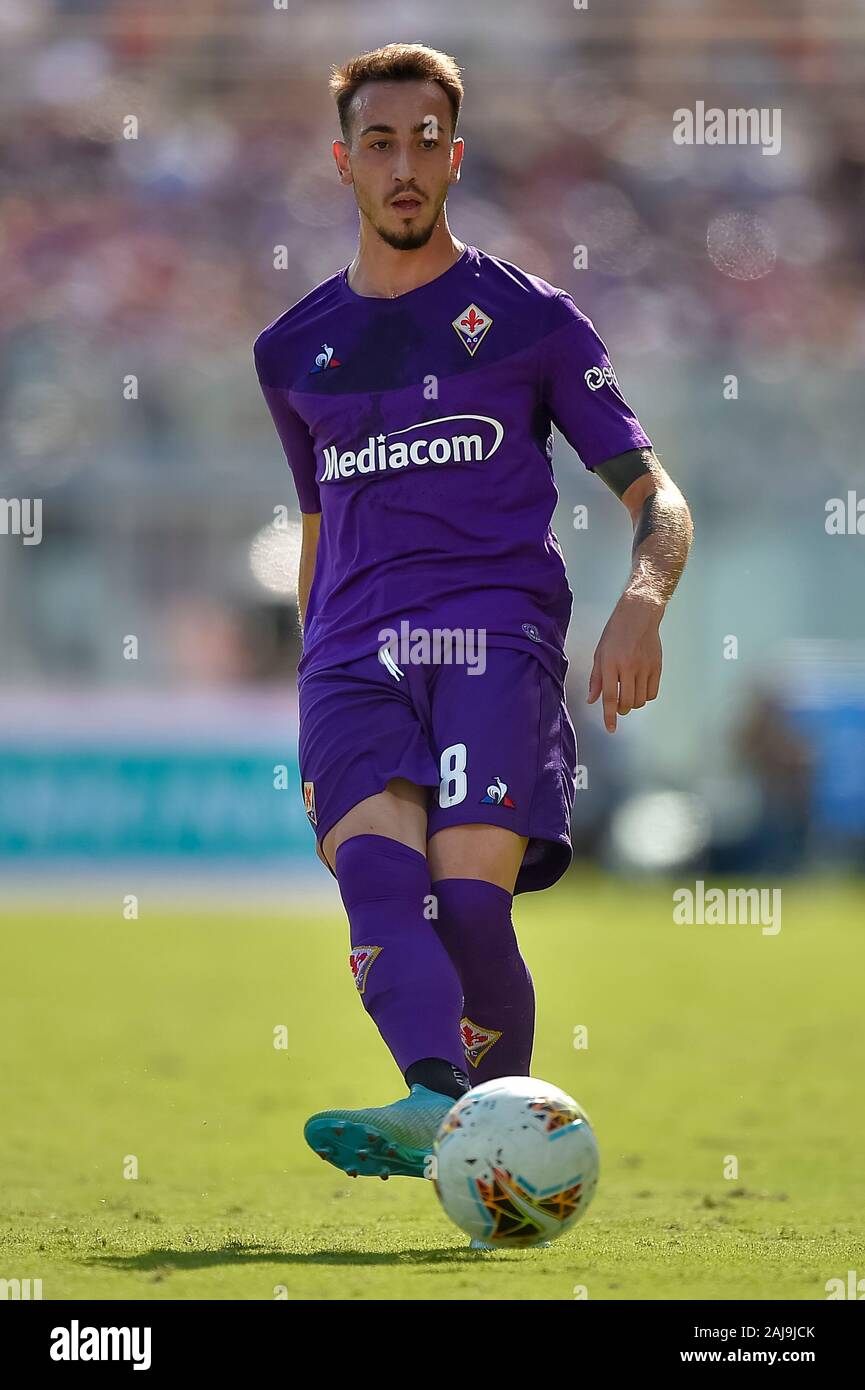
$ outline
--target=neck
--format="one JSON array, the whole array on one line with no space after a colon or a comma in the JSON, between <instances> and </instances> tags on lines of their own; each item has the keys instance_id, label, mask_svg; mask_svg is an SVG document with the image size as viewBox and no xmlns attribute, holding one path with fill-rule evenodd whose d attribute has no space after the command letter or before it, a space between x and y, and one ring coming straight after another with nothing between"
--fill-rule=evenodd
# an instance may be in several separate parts
<instances>
[{"instance_id":1,"label":"neck","mask_svg":"<svg viewBox=\"0 0 865 1390\"><path fill-rule=\"evenodd\" d=\"M453 265L465 249L465 245L452 236L443 212L428 242L418 249L403 251L390 247L362 217L358 251L348 270L348 284L355 293L368 297L395 298L437 278Z\"/></svg>"}]
</instances>

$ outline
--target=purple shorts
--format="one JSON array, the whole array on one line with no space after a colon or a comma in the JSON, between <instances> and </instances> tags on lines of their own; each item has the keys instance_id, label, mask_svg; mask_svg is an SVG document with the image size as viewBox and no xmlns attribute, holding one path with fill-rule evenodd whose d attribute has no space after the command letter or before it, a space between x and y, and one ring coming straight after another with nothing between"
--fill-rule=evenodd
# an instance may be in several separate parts
<instances>
[{"instance_id":1,"label":"purple shorts","mask_svg":"<svg viewBox=\"0 0 865 1390\"><path fill-rule=\"evenodd\" d=\"M560 685L531 654L507 647L487 647L485 670L475 675L467 665L406 665L394 672L375 653L341 665L312 672L299 686L299 762L305 808L319 842L355 804L383 790L390 779L399 777L429 788L428 837L449 826L477 823L499 824L529 839L514 893L548 888L565 872L571 860L570 821L576 782L576 739Z\"/></svg>"}]
</instances>

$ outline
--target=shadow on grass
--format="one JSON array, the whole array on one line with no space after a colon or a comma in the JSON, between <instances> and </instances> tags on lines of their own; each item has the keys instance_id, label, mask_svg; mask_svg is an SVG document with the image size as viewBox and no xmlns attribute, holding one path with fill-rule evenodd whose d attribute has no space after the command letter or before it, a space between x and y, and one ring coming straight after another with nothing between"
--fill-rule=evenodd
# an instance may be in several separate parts
<instances>
[{"instance_id":1,"label":"shadow on grass","mask_svg":"<svg viewBox=\"0 0 865 1390\"><path fill-rule=\"evenodd\" d=\"M236 1267L243 1264L261 1264L311 1266L426 1264L468 1263L477 1266L480 1252L463 1248L409 1249L386 1252L347 1250L327 1250L307 1252L275 1251L270 1247L233 1243L215 1250L156 1249L136 1255L99 1255L86 1258L81 1263L90 1266L135 1272L160 1273L184 1272L224 1265ZM523 1252L498 1251L497 1255Z\"/></svg>"}]
</instances>

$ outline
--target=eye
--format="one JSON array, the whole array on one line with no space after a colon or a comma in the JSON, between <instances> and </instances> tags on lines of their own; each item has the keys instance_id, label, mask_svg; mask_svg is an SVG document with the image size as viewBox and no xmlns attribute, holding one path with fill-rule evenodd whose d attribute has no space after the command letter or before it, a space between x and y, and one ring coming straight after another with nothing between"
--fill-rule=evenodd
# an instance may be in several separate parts
<instances>
[{"instance_id":1,"label":"eye","mask_svg":"<svg viewBox=\"0 0 865 1390\"><path fill-rule=\"evenodd\" d=\"M433 149L437 147L440 142L436 139L431 137L423 140L421 142L422 147L426 149Z\"/></svg>"},{"instance_id":2,"label":"eye","mask_svg":"<svg viewBox=\"0 0 865 1390\"><path fill-rule=\"evenodd\" d=\"M381 139L371 143L370 148L375 149L381 148L383 149L388 147L388 143L385 139Z\"/></svg>"}]
</instances>

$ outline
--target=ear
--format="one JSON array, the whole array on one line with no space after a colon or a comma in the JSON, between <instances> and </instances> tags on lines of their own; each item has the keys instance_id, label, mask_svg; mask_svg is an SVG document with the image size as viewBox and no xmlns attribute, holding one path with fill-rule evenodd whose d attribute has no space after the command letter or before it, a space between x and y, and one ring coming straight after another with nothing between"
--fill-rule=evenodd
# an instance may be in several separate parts
<instances>
[{"instance_id":1,"label":"ear","mask_svg":"<svg viewBox=\"0 0 865 1390\"><path fill-rule=\"evenodd\" d=\"M348 145L343 140L334 140L332 144L332 152L337 168L340 183L344 186L350 186L353 182L350 164L350 154Z\"/></svg>"},{"instance_id":2,"label":"ear","mask_svg":"<svg viewBox=\"0 0 865 1390\"><path fill-rule=\"evenodd\" d=\"M462 138L457 138L452 142L451 164L449 178L450 182L455 183L459 181L461 165L464 153L464 142Z\"/></svg>"}]
</instances>

